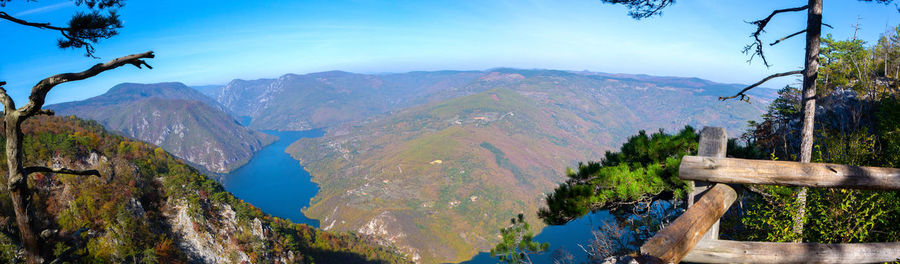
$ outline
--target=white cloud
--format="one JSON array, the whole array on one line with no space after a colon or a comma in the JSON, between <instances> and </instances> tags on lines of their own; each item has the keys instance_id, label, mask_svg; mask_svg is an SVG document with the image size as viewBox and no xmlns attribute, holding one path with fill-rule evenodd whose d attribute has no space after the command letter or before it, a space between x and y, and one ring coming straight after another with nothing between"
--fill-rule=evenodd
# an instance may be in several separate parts
<instances>
[{"instance_id":1,"label":"white cloud","mask_svg":"<svg viewBox=\"0 0 900 264\"><path fill-rule=\"evenodd\" d=\"M13 15L19 17L35 14L49 12L70 6L74 4L70 1L64 1L59 3L58 3L40 7L30 9L19 12Z\"/></svg>"}]
</instances>

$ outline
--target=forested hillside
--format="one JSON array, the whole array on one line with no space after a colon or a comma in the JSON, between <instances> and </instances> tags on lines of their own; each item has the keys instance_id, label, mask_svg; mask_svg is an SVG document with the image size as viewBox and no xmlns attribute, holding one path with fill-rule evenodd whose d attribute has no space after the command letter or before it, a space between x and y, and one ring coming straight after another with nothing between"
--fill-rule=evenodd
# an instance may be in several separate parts
<instances>
[{"instance_id":1,"label":"forested hillside","mask_svg":"<svg viewBox=\"0 0 900 264\"><path fill-rule=\"evenodd\" d=\"M112 88L105 94L81 101L64 103L47 106L61 115L73 115L87 119L97 120L109 130L118 132L131 138L154 144L175 155L213 173L224 173L234 169L248 162L252 156L264 146L274 141L274 137L242 126L229 114L224 106L195 90L179 83L138 84L132 83L123 83Z\"/></svg>"},{"instance_id":2,"label":"forested hillside","mask_svg":"<svg viewBox=\"0 0 900 264\"><path fill-rule=\"evenodd\" d=\"M222 186L160 148L106 132L99 123L72 118L39 116L26 121L23 128L26 135L24 142L25 159L32 165L99 170L100 176L81 176L53 173L37 173L27 180L35 191L33 211L38 219L43 219L36 228L41 232L44 250L69 262L134 263L188 263L200 261L212 263L337 263L362 262L405 263L404 257L391 248L382 246L372 237L324 231L269 216L223 190ZM17 252L19 242L6 185L2 185L0 192L0 261L8 263L23 261Z\"/></svg>"},{"instance_id":3,"label":"forested hillside","mask_svg":"<svg viewBox=\"0 0 900 264\"><path fill-rule=\"evenodd\" d=\"M497 240L497 230L519 213L526 212L528 219L535 219L538 207L543 204L543 194L564 179L563 170L588 157L596 159L638 130L664 128L668 131L683 128L685 124L726 126L735 131L743 130L747 120L761 115L767 98L763 92L751 105L741 102L718 102L716 96L735 92L737 87L697 79L542 70L497 69L487 72L463 86L438 91L431 96L431 103L400 110L355 123L329 128L325 137L302 139L287 150L307 168L321 188L305 214L321 221L323 228L330 230L350 230L385 237L416 259L429 263L467 260L479 252L488 250Z\"/></svg>"}]
</instances>

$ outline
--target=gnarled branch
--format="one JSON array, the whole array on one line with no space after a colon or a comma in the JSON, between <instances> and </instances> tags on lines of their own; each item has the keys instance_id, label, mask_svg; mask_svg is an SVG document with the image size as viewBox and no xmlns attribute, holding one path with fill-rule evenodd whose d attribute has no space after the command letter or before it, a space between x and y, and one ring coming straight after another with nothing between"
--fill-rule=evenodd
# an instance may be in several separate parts
<instances>
[{"instance_id":1,"label":"gnarled branch","mask_svg":"<svg viewBox=\"0 0 900 264\"><path fill-rule=\"evenodd\" d=\"M768 44L771 46L773 46L781 42L782 41L790 38L800 34L806 32L805 28L804 30L799 31L777 40L775 42Z\"/></svg>"},{"instance_id":2,"label":"gnarled branch","mask_svg":"<svg viewBox=\"0 0 900 264\"><path fill-rule=\"evenodd\" d=\"M767 25L774 16L780 13L789 12L795 12L805 10L808 8L808 4L800 7L790 8L774 10L770 15L765 18L747 23L752 24L757 26L757 30L750 35L756 40L752 43L745 46L743 52L747 53L751 50L755 50L748 61L751 62L754 57L758 56L762 59L765 66L768 67L770 66L767 61L764 55L763 50L763 44L759 36L764 32Z\"/></svg>"},{"instance_id":3,"label":"gnarled branch","mask_svg":"<svg viewBox=\"0 0 900 264\"><path fill-rule=\"evenodd\" d=\"M726 97L719 97L719 100L725 101L726 100L740 97L740 101L750 102L749 97L745 93L750 90L762 84L771 79L781 77L800 74L803 72L801 70L797 70L793 71L773 74L743 89L735 95Z\"/></svg>"},{"instance_id":4,"label":"gnarled branch","mask_svg":"<svg viewBox=\"0 0 900 264\"><path fill-rule=\"evenodd\" d=\"M55 86L62 83L86 79L97 75L105 71L110 70L128 64L134 65L140 69L142 65L152 69L143 59L156 57L152 51L130 55L114 59L108 62L97 64L90 68L84 71L76 73L65 73L52 76L42 80L32 88L28 103L17 111L22 111L22 117L34 116L44 104L47 93Z\"/></svg>"},{"instance_id":5,"label":"gnarled branch","mask_svg":"<svg viewBox=\"0 0 900 264\"><path fill-rule=\"evenodd\" d=\"M51 168L40 166L32 166L28 167L24 167L23 174L28 175L34 173L58 173L75 175L88 176L100 176L99 171L95 170L74 170L66 168Z\"/></svg>"}]
</instances>

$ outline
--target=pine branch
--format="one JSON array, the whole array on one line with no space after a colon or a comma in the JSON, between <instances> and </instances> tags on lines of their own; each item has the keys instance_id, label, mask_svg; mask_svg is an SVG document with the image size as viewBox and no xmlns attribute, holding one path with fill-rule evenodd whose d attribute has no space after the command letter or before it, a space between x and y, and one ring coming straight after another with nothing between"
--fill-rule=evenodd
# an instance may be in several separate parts
<instances>
[{"instance_id":1,"label":"pine branch","mask_svg":"<svg viewBox=\"0 0 900 264\"><path fill-rule=\"evenodd\" d=\"M65 32L70 30L70 28L65 28L53 26L49 23L38 23L30 22L10 16L10 15L4 12L0 12L0 18L19 24L38 28L43 29L57 30Z\"/></svg>"},{"instance_id":2,"label":"pine branch","mask_svg":"<svg viewBox=\"0 0 900 264\"><path fill-rule=\"evenodd\" d=\"M92 13L78 13L74 15L68 23L68 27L62 27L54 26L49 23L41 23L31 22L14 17L4 12L0 12L0 19L4 19L11 22L30 27L59 31L64 38L58 40L58 46L61 48L85 48L85 56L97 59L97 57L93 55L95 51L92 42L96 43L98 40L108 38L117 34L116 28L121 28L121 23L115 10L110 10L108 14L102 14L95 9ZM113 6L104 4L102 8ZM93 7L93 4L88 5Z\"/></svg>"}]
</instances>

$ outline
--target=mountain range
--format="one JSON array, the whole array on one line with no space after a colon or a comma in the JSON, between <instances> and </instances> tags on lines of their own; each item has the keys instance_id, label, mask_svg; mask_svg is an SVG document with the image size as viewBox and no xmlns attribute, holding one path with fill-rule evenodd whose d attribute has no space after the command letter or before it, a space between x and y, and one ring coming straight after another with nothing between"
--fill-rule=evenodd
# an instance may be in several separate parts
<instances>
[{"instance_id":1,"label":"mountain range","mask_svg":"<svg viewBox=\"0 0 900 264\"><path fill-rule=\"evenodd\" d=\"M108 129L132 138L147 142L159 146L173 154L208 171L216 173L225 173L246 163L262 147L274 141L275 137L243 127L231 116L227 113L228 109L214 100L183 84L171 82L172 83L143 84L125 83L117 85L104 94L82 101L62 103L48 106L60 115L73 115L83 118L97 120Z\"/></svg>"},{"instance_id":2,"label":"mountain range","mask_svg":"<svg viewBox=\"0 0 900 264\"><path fill-rule=\"evenodd\" d=\"M438 72L413 72L409 73L376 75L351 73L339 71L304 74L287 74L275 79L235 80L217 89L204 87L204 93L214 99L239 116L250 118L249 128L265 130L305 130L316 128L330 127L352 121L361 120L371 116L427 102L433 94L460 87L480 76L481 72L442 71Z\"/></svg>"},{"instance_id":3,"label":"mountain range","mask_svg":"<svg viewBox=\"0 0 900 264\"><path fill-rule=\"evenodd\" d=\"M186 160L215 172L226 171L247 161L255 151L273 139L255 130L300 130L326 128L324 137L300 139L286 150L312 174L320 189L304 214L319 220L324 230L348 231L377 237L394 245L414 261L428 263L464 261L496 244L498 232L517 213L528 213L531 220L543 200L543 194L562 182L565 169L583 161L596 160L640 130L676 130L686 125L726 127L728 131L742 132L748 120L757 119L777 93L769 89L751 90L751 103L737 101L719 102L718 96L732 95L744 85L717 83L695 78L546 70L528 70L501 68L484 71L447 71L386 74L363 74L335 71L300 75L288 74L272 79L234 80L224 85L197 86L194 90L177 83L119 85L103 95L88 100L52 106L58 112L97 120L111 130L158 145Z\"/></svg>"},{"instance_id":4,"label":"mountain range","mask_svg":"<svg viewBox=\"0 0 900 264\"><path fill-rule=\"evenodd\" d=\"M747 120L758 118L773 97L763 90L754 95L752 104L737 101L719 102L717 96L733 94L742 86L719 84L698 79L540 70L497 69L478 73L476 79L465 73L466 80L423 96L420 105L397 110L353 123L330 127L325 137L302 139L289 147L288 152L301 162L321 188L306 211L308 217L319 219L326 230L340 230L380 236L392 242L415 260L427 263L464 261L481 251L489 250L496 242L499 229L518 213L526 213L529 219L537 219L534 213L543 203L543 194L564 180L564 171L582 161L598 160L605 151L618 147L629 136L641 130L676 130L686 125L726 127L730 131L743 131Z\"/></svg>"}]
</instances>

